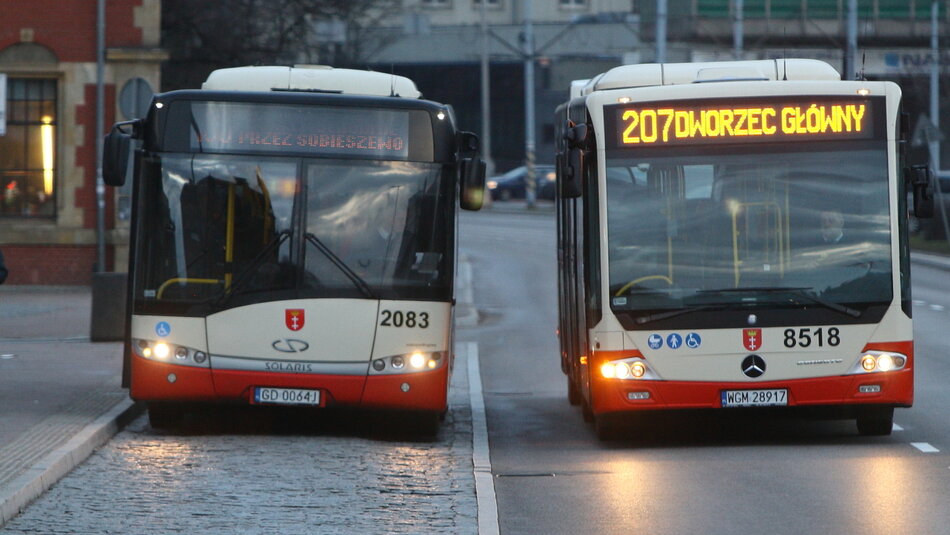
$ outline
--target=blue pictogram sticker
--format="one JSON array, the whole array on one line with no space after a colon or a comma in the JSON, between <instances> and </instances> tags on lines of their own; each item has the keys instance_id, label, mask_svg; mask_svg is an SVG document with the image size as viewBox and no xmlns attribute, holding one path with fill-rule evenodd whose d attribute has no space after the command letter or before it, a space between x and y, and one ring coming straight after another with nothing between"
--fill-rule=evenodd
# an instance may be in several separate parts
<instances>
[{"instance_id":1,"label":"blue pictogram sticker","mask_svg":"<svg viewBox=\"0 0 950 535\"><path fill-rule=\"evenodd\" d=\"M156 334L160 337L165 337L169 336L171 331L171 327L169 323L164 321L160 321L162 322L157 323L155 329Z\"/></svg>"},{"instance_id":2,"label":"blue pictogram sticker","mask_svg":"<svg viewBox=\"0 0 950 535\"><path fill-rule=\"evenodd\" d=\"M702 342L700 335L696 333L689 333L685 338L685 343L688 348L695 349L700 347Z\"/></svg>"},{"instance_id":3,"label":"blue pictogram sticker","mask_svg":"<svg viewBox=\"0 0 950 535\"><path fill-rule=\"evenodd\" d=\"M650 335L648 339L648 344L651 349L655 350L660 349L663 345L663 337L655 333Z\"/></svg>"},{"instance_id":4,"label":"blue pictogram sticker","mask_svg":"<svg viewBox=\"0 0 950 535\"><path fill-rule=\"evenodd\" d=\"M667 336L666 342L668 346L672 349L679 349L682 345L683 341L682 336L676 333L673 333Z\"/></svg>"}]
</instances>

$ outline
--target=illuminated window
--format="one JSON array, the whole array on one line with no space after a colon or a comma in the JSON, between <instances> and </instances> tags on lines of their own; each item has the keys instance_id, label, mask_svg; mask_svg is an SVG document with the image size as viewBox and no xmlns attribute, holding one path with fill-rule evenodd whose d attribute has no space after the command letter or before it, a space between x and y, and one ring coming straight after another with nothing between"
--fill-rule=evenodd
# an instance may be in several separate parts
<instances>
[{"instance_id":1,"label":"illuminated window","mask_svg":"<svg viewBox=\"0 0 950 535\"><path fill-rule=\"evenodd\" d=\"M56 81L51 79L19 78L8 78L7 92L6 135L0 138L0 216L41 217L55 216L54 194L56 181L55 162L57 116L56 112L57 96Z\"/></svg>"}]
</instances>

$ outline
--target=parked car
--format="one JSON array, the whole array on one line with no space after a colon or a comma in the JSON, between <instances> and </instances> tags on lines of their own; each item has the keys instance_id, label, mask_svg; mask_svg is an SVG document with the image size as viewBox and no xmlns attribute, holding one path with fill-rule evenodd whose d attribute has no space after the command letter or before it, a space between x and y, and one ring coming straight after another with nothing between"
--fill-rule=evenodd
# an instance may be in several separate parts
<instances>
[{"instance_id":1,"label":"parked car","mask_svg":"<svg viewBox=\"0 0 950 535\"><path fill-rule=\"evenodd\" d=\"M521 166L487 180L487 184L492 200L524 199L526 195L526 183L527 167ZM553 200L555 196L556 175L554 166L548 165L535 165L536 187L536 198Z\"/></svg>"}]
</instances>

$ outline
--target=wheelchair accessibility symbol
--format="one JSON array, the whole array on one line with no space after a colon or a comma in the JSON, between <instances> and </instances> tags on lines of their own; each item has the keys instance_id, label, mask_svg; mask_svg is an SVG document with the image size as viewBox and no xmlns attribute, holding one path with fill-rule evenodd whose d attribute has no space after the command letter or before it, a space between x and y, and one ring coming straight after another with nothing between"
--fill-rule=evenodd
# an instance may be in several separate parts
<instances>
[{"instance_id":1,"label":"wheelchair accessibility symbol","mask_svg":"<svg viewBox=\"0 0 950 535\"><path fill-rule=\"evenodd\" d=\"M171 325L167 322L163 321L156 324L155 330L156 334L160 337L165 337L169 336L171 331Z\"/></svg>"},{"instance_id":2,"label":"wheelchair accessibility symbol","mask_svg":"<svg viewBox=\"0 0 950 535\"><path fill-rule=\"evenodd\" d=\"M689 348L694 349L699 348L702 342L701 338L698 334L694 333L689 333L685 339L685 345Z\"/></svg>"}]
</instances>

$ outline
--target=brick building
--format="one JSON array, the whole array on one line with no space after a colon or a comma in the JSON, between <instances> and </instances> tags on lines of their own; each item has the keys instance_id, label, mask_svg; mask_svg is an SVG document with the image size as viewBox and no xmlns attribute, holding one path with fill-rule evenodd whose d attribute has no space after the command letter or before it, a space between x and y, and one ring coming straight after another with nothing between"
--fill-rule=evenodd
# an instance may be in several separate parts
<instances>
[{"instance_id":1,"label":"brick building","mask_svg":"<svg viewBox=\"0 0 950 535\"><path fill-rule=\"evenodd\" d=\"M96 212L96 146L97 2L93 0L5 0L0 3L0 74L6 75L5 122L0 129L0 175L0 242L10 273L7 284L89 285L97 259ZM160 0L109 0L106 5L105 128L109 129L114 121L128 119L120 110L118 95L133 79L130 87L159 87L159 68L166 55L160 48ZM106 271L124 271L128 238L127 226L121 215L120 193L106 188Z\"/></svg>"}]
</instances>

